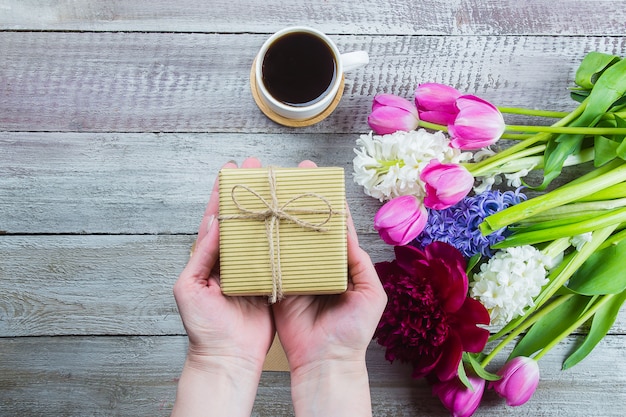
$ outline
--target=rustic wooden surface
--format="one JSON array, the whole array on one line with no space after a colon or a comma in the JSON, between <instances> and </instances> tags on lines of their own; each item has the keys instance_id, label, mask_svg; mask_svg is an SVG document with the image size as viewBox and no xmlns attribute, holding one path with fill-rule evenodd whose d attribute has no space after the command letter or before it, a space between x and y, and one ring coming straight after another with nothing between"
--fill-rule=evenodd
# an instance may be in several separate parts
<instances>
[{"instance_id":1,"label":"rustic wooden surface","mask_svg":"<svg viewBox=\"0 0 626 417\"><path fill-rule=\"evenodd\" d=\"M351 0L304 1L258 0L137 0L115 1L67 0L0 0L0 416L168 416L186 349L186 338L170 289L184 265L215 174L224 161L255 155L267 163L291 166L308 157L323 165L343 166L350 173L355 138L368 131L366 120L374 93L387 92L410 97L418 82L439 81L505 105L567 110L573 107L567 92L580 59L591 49L626 56L626 1L533 0L529 1ZM248 75L255 52L270 33L298 22L314 26L330 34L343 51L363 49L370 53L370 65L348 74L342 103L329 118L314 126L295 130L272 123L257 109L250 94ZM542 382L532 401L521 407L509 408L490 391L476 416L623 416L626 402L626 314L623 310L611 332L582 364L563 372L559 364L578 339L573 336L541 360ZM424 382L413 381L407 368L385 362L382 349L373 343L368 353L375 416L447 416ZM373 232L370 221L379 204L348 180L347 195L364 245L375 261L387 260L392 255ZM292 416L288 373L266 372L262 377L253 416Z\"/></svg>"}]
</instances>

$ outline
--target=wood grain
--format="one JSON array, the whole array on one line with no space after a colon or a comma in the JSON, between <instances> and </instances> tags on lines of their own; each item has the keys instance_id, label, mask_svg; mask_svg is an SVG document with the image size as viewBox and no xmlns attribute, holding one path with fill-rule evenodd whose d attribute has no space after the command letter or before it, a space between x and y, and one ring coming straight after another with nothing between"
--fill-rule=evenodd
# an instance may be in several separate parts
<instances>
[{"instance_id":1,"label":"wood grain","mask_svg":"<svg viewBox=\"0 0 626 417\"><path fill-rule=\"evenodd\" d=\"M254 0L183 0L175 2L163 0L128 0L124 1L70 0L60 1L42 0L5 0L0 7L0 29L18 30L134 31L252 33L270 33L287 26L305 22L329 33L356 34L413 35L417 34L474 35L577 35L583 32L588 35L623 35L626 12L623 1L541 0L529 0L522 2L514 0L493 1L475 0L429 0L417 1L390 0L382 1L372 0L360 1L356 7L353 3L341 0L326 0L322 2L303 0L269 0L261 2Z\"/></svg>"},{"instance_id":2,"label":"wood grain","mask_svg":"<svg viewBox=\"0 0 626 417\"><path fill-rule=\"evenodd\" d=\"M267 164L293 166L303 159L345 168L347 195L362 243L374 261L390 260L393 254L372 229L372 217L381 203L367 196L350 179L356 137L370 130L366 121L375 93L394 93L410 99L417 84L429 81L446 83L504 106L570 110L574 105L568 95L578 63L591 50L626 56L626 1L538 0L426 0L422 1L198 0L63 0L1 0L0 5L0 416L168 416L188 343L172 294L172 285L187 260L215 175L224 162L253 155ZM293 24L310 24L330 34L342 51L367 50L371 63L347 75L342 101L330 117L316 125L295 129L272 123L256 106L249 90L249 71L255 53L270 33ZM611 331L586 360L569 371L560 371L561 362L581 339L572 335L541 360L541 387L524 407L509 408L490 390L485 396L476 416L526 415L541 416L622 416L626 399L626 312L623 308ZM367 352L374 416L448 416L424 381L413 381L406 366L385 362L383 350L373 342ZM264 372L252 416L292 416L288 373ZM581 169L568 171L561 182L578 176ZM527 119L507 116L513 125Z\"/></svg>"},{"instance_id":3,"label":"wood grain","mask_svg":"<svg viewBox=\"0 0 626 417\"><path fill-rule=\"evenodd\" d=\"M0 236L0 337L78 335L152 335L185 334L172 295L172 286L187 261L195 235L75 235L41 235L37 236ZM360 242L375 262L390 260L394 257L390 247L382 244L376 234L361 235ZM622 310L610 333L623 335L626 331L626 309Z\"/></svg>"},{"instance_id":4,"label":"wood grain","mask_svg":"<svg viewBox=\"0 0 626 417\"><path fill-rule=\"evenodd\" d=\"M47 416L51 415L78 416L169 416L175 396L176 384L186 351L186 338L182 336L160 336L156 337L45 337L0 339L0 414L4 416ZM532 400L522 407L510 408L492 391L487 392L476 416L500 417L504 414L515 416L621 416L626 395L626 367L622 361L615 363L612 358L623 357L626 351L619 337L607 337L589 359L569 371L559 371L562 358L571 347L571 342L565 342L543 358L541 383ZM383 349L372 342L367 355L367 363L370 375L373 410L375 416L445 416L450 415L431 394L430 389L423 380L411 380L409 368L398 363L392 365L385 361ZM293 416L290 397L289 374L282 372L265 372L262 376L252 416ZM598 379L611 380L611 384L597 384Z\"/></svg>"},{"instance_id":5,"label":"wood grain","mask_svg":"<svg viewBox=\"0 0 626 417\"><path fill-rule=\"evenodd\" d=\"M220 132L281 133L294 131L269 120L256 106L249 89L249 68L264 39L264 35L157 33L10 32L0 32L0 54L3 58L0 80L0 131L147 132ZM373 96L378 93L392 93L411 98L418 83L434 81L452 85L464 92L479 95L500 105L561 110L574 109L568 90L573 84L575 70L586 53L593 50L626 56L626 37L466 36L365 36L343 35L334 37L342 51L367 50L370 56L370 64L346 75L344 98L332 115L317 125L301 128L301 132L330 133L348 133L368 131L366 120Z\"/></svg>"}]
</instances>

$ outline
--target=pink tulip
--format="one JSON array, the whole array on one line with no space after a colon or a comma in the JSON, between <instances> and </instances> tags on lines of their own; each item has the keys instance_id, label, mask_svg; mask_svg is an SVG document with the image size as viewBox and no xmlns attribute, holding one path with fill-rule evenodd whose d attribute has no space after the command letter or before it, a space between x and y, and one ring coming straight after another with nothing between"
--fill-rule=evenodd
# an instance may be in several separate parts
<instances>
[{"instance_id":1,"label":"pink tulip","mask_svg":"<svg viewBox=\"0 0 626 417\"><path fill-rule=\"evenodd\" d=\"M382 206L378 211L374 219L374 229L377 230L382 240L388 244L398 246L403 246L409 243L417 237L422 231L426 225L428 213L417 197L410 195L394 198Z\"/></svg>"},{"instance_id":2,"label":"pink tulip","mask_svg":"<svg viewBox=\"0 0 626 417\"><path fill-rule=\"evenodd\" d=\"M466 150L479 149L490 145L496 142L505 131L505 125L503 117L499 110L492 104L478 97L470 95L465 95L459 97L456 101L456 105L458 109L458 113L453 123L448 125L448 132L451 138L451 147Z\"/></svg>"},{"instance_id":3,"label":"pink tulip","mask_svg":"<svg viewBox=\"0 0 626 417\"><path fill-rule=\"evenodd\" d=\"M489 383L498 394L506 399L506 403L510 406L518 406L523 404L529 400L535 391L538 385L540 377L539 367L537 361L532 358L520 356L514 358L506 363L497 373L502 377L500 380Z\"/></svg>"},{"instance_id":4,"label":"pink tulip","mask_svg":"<svg viewBox=\"0 0 626 417\"><path fill-rule=\"evenodd\" d=\"M372 112L368 117L368 123L373 130L378 134L389 134L398 131L410 131L416 129L419 123L418 112L414 105L408 100L392 94L379 94L374 97L372 108Z\"/></svg>"},{"instance_id":5,"label":"pink tulip","mask_svg":"<svg viewBox=\"0 0 626 417\"><path fill-rule=\"evenodd\" d=\"M448 163L444 165L434 158L422 171L419 178L425 183L426 193L424 204L426 207L438 210L442 210L452 206L462 200L469 193L473 186L474 182L474 177L467 169L460 165Z\"/></svg>"},{"instance_id":6,"label":"pink tulip","mask_svg":"<svg viewBox=\"0 0 626 417\"><path fill-rule=\"evenodd\" d=\"M439 381L434 383L432 387L433 395L438 397L446 409L448 409L453 417L468 417L472 415L479 405L485 388L485 380L468 371L467 376L474 390L468 388L455 377L447 381Z\"/></svg>"},{"instance_id":7,"label":"pink tulip","mask_svg":"<svg viewBox=\"0 0 626 417\"><path fill-rule=\"evenodd\" d=\"M452 87L443 84L435 83L425 83L418 86L415 92L415 103L418 110L419 119L429 122L444 125L448 125L453 123L458 112L455 102L457 98L461 96L460 92Z\"/></svg>"}]
</instances>

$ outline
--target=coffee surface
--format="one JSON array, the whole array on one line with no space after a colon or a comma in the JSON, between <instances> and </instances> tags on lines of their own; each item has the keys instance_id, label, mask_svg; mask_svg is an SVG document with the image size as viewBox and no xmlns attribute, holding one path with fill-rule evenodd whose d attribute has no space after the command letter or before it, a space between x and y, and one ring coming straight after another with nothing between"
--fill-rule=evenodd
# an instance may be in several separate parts
<instances>
[{"instance_id":1,"label":"coffee surface","mask_svg":"<svg viewBox=\"0 0 626 417\"><path fill-rule=\"evenodd\" d=\"M277 100L291 106L305 106L313 104L322 98L325 92L330 89L336 76L336 67L332 51L326 43L315 35L307 33L291 33L276 39L269 47L264 58L262 67L263 83L270 94Z\"/></svg>"}]
</instances>

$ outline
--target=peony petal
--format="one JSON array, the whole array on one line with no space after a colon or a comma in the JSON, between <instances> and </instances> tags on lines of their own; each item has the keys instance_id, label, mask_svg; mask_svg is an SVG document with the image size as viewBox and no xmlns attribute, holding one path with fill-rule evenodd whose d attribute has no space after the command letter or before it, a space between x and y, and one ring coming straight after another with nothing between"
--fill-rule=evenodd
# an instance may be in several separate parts
<instances>
[{"instance_id":1,"label":"peony petal","mask_svg":"<svg viewBox=\"0 0 626 417\"><path fill-rule=\"evenodd\" d=\"M446 381L451 379L457 375L459 363L462 360L463 348L461 341L458 335L454 333L450 333L445 343L442 347L442 358L438 363L436 368L434 371L437 377L442 381Z\"/></svg>"},{"instance_id":2,"label":"peony petal","mask_svg":"<svg viewBox=\"0 0 626 417\"><path fill-rule=\"evenodd\" d=\"M463 305L460 309L457 314L464 319L464 322L469 323L475 323L487 325L490 324L490 316L488 311L483 304L473 298L467 297Z\"/></svg>"},{"instance_id":3,"label":"peony petal","mask_svg":"<svg viewBox=\"0 0 626 417\"><path fill-rule=\"evenodd\" d=\"M415 268L414 264L421 259L425 259L425 255L424 252L417 248L412 246L395 246L394 250L398 267L403 270L411 276L415 276Z\"/></svg>"},{"instance_id":4,"label":"peony petal","mask_svg":"<svg viewBox=\"0 0 626 417\"><path fill-rule=\"evenodd\" d=\"M413 371L411 375L413 378L417 379L425 377L433 372L433 371L438 364L442 357L443 351L438 351L436 356L428 355L421 355L419 362L415 363Z\"/></svg>"}]
</instances>

